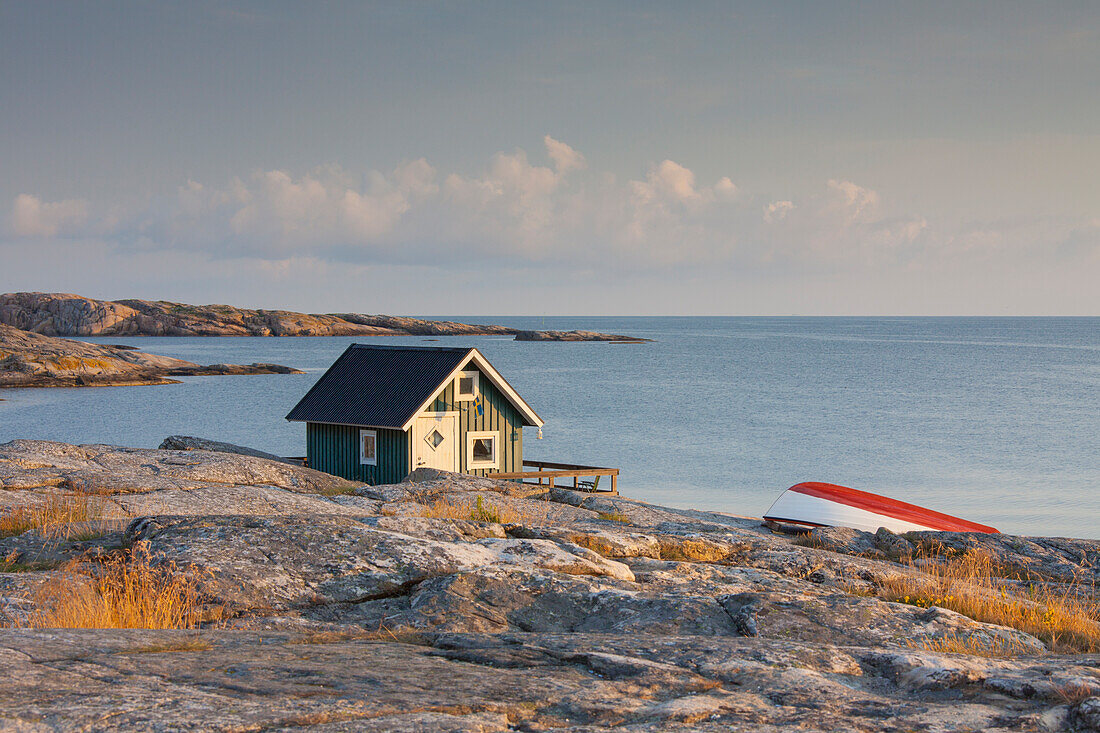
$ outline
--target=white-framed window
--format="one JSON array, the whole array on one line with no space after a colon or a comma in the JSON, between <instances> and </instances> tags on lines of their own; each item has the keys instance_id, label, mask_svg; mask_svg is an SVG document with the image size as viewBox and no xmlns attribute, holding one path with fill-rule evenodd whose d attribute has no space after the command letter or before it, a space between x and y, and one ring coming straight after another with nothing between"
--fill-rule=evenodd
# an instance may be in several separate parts
<instances>
[{"instance_id":1,"label":"white-framed window","mask_svg":"<svg viewBox=\"0 0 1100 733\"><path fill-rule=\"evenodd\" d=\"M361 465L377 465L377 434L375 430L369 430L363 429L359 431L359 453Z\"/></svg>"},{"instance_id":2,"label":"white-framed window","mask_svg":"<svg viewBox=\"0 0 1100 733\"><path fill-rule=\"evenodd\" d=\"M466 461L467 469L498 469L500 465L499 444L499 433L492 431L468 431L467 436L467 452Z\"/></svg>"},{"instance_id":3,"label":"white-framed window","mask_svg":"<svg viewBox=\"0 0 1100 733\"><path fill-rule=\"evenodd\" d=\"M477 370L461 371L455 381L455 401L472 401L477 397L479 388L479 373Z\"/></svg>"}]
</instances>

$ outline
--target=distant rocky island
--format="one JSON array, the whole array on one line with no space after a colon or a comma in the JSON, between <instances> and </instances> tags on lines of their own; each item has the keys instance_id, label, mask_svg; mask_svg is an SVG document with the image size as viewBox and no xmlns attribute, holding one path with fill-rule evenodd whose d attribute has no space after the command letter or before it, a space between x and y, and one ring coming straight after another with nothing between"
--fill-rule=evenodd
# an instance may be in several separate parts
<instances>
[{"instance_id":1,"label":"distant rocky island","mask_svg":"<svg viewBox=\"0 0 1100 733\"><path fill-rule=\"evenodd\" d=\"M0 295L0 324L49 336L71 337L88 336L436 336L505 335L519 340L641 342L648 339L587 331L531 331L497 325L468 324L450 321L434 321L407 317L350 313L309 314L280 310L248 309L225 305L192 305L165 301L127 300L108 301L61 293L18 292Z\"/></svg>"},{"instance_id":2,"label":"distant rocky island","mask_svg":"<svg viewBox=\"0 0 1100 733\"><path fill-rule=\"evenodd\" d=\"M94 344L43 335L0 324L0 387L53 387L146 385L175 383L177 376L272 374L303 373L298 370L276 364L256 363L248 365L218 364L206 366L175 358L146 353L128 346Z\"/></svg>"},{"instance_id":3,"label":"distant rocky island","mask_svg":"<svg viewBox=\"0 0 1100 733\"><path fill-rule=\"evenodd\" d=\"M594 341L636 343L647 339L588 331L529 331L496 325L476 325L393 316L354 314L305 314L288 311L244 309L226 305L192 305L162 301L125 300L107 301L60 293L19 292L0 295L0 387L128 386L175 383L180 376L302 373L294 368L269 363L201 365L175 358L145 353L131 346L93 344L61 337L144 336L423 336L503 335L529 341Z\"/></svg>"}]
</instances>

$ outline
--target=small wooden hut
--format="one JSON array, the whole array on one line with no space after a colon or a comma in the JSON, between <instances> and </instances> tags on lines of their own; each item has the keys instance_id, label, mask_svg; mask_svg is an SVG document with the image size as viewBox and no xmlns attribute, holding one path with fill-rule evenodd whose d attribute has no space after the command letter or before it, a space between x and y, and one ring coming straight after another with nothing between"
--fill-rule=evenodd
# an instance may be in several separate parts
<instances>
[{"instance_id":1,"label":"small wooden hut","mask_svg":"<svg viewBox=\"0 0 1100 733\"><path fill-rule=\"evenodd\" d=\"M523 472L522 429L526 426L542 427L542 420L477 349L362 345L352 343L287 416L287 420L306 423L307 464L312 468L372 485L401 482L414 468L427 467L478 475Z\"/></svg>"}]
</instances>

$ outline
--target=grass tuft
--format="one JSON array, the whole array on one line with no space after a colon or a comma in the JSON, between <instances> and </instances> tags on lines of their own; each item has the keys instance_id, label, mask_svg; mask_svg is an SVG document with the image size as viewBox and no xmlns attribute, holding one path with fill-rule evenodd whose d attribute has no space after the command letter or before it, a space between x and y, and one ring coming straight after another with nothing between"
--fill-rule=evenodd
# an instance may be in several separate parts
<instances>
[{"instance_id":1,"label":"grass tuft","mask_svg":"<svg viewBox=\"0 0 1100 733\"><path fill-rule=\"evenodd\" d=\"M616 510L612 512L599 512L599 518L608 521L616 522L624 524L631 524L631 519L621 512Z\"/></svg>"},{"instance_id":2,"label":"grass tuft","mask_svg":"<svg viewBox=\"0 0 1100 733\"><path fill-rule=\"evenodd\" d=\"M42 504L21 507L0 516L0 538L20 535L33 529L46 537L67 540L84 540L102 536L106 531L102 523L98 504L92 501L85 493L52 495Z\"/></svg>"},{"instance_id":3,"label":"grass tuft","mask_svg":"<svg viewBox=\"0 0 1100 733\"><path fill-rule=\"evenodd\" d=\"M1096 696L1095 689L1091 686L1079 683L1067 683L1059 685L1055 685L1052 690L1054 697L1063 703L1069 705L1076 705L1091 697Z\"/></svg>"},{"instance_id":4,"label":"grass tuft","mask_svg":"<svg viewBox=\"0 0 1100 733\"><path fill-rule=\"evenodd\" d=\"M100 564L80 560L69 564L58 575L39 586L34 599L38 608L24 624L32 628L116 628L179 629L196 628L203 618L198 589L199 574L193 566L182 571L171 563L154 565L145 549L138 549Z\"/></svg>"},{"instance_id":5,"label":"grass tuft","mask_svg":"<svg viewBox=\"0 0 1100 733\"><path fill-rule=\"evenodd\" d=\"M501 516L499 511L494 507L485 504L480 493L476 498L476 502L474 507L470 513L470 518L475 521L494 523L501 523Z\"/></svg>"},{"instance_id":6,"label":"grass tuft","mask_svg":"<svg viewBox=\"0 0 1100 733\"><path fill-rule=\"evenodd\" d=\"M476 499L458 498L437 499L426 505L425 509L421 512L421 516L432 518L452 519L504 524L522 524L530 526L541 526L547 523L550 510L549 504L545 509L535 509L525 506L496 505L486 500L479 494Z\"/></svg>"},{"instance_id":7,"label":"grass tuft","mask_svg":"<svg viewBox=\"0 0 1100 733\"><path fill-rule=\"evenodd\" d=\"M0 573L9 573L30 572L53 569L59 566L60 563L45 561L32 561L28 562L22 561L20 552L16 549L0 560Z\"/></svg>"},{"instance_id":8,"label":"grass tuft","mask_svg":"<svg viewBox=\"0 0 1100 733\"><path fill-rule=\"evenodd\" d=\"M978 634L960 636L953 632L949 635L935 638L928 638L907 642L906 646L915 650L943 653L951 653L994 658L1008 658L1035 653L1034 649L1023 644L1017 639L994 637Z\"/></svg>"},{"instance_id":9,"label":"grass tuft","mask_svg":"<svg viewBox=\"0 0 1100 733\"><path fill-rule=\"evenodd\" d=\"M352 482L348 482L322 488L316 493L328 497L343 495L353 495L364 485Z\"/></svg>"},{"instance_id":10,"label":"grass tuft","mask_svg":"<svg viewBox=\"0 0 1100 733\"><path fill-rule=\"evenodd\" d=\"M969 550L935 558L918 558L909 561L908 566L920 572L879 580L878 594L885 599L923 607L937 606L956 611L977 621L1014 628L1039 638L1054 652L1100 652L1100 608L1095 601L1083 600L1095 598L1095 588L1078 580L1056 586L1027 576L1013 578L993 556L983 551Z\"/></svg>"}]
</instances>

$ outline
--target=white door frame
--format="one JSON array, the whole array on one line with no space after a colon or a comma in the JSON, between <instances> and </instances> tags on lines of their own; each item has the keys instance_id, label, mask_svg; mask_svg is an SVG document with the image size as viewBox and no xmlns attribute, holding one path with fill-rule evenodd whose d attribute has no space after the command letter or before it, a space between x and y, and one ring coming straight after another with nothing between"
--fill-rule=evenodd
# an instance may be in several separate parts
<instances>
[{"instance_id":1,"label":"white door frame","mask_svg":"<svg viewBox=\"0 0 1100 733\"><path fill-rule=\"evenodd\" d=\"M410 464L413 470L420 467L417 460L420 455L420 442L423 438L418 428L420 418L436 418L437 423L445 422L440 418L450 418L449 422L453 427L453 466L450 470L457 473L459 471L460 459L459 452L460 448L459 441L459 411L424 411L416 416L410 429Z\"/></svg>"}]
</instances>

